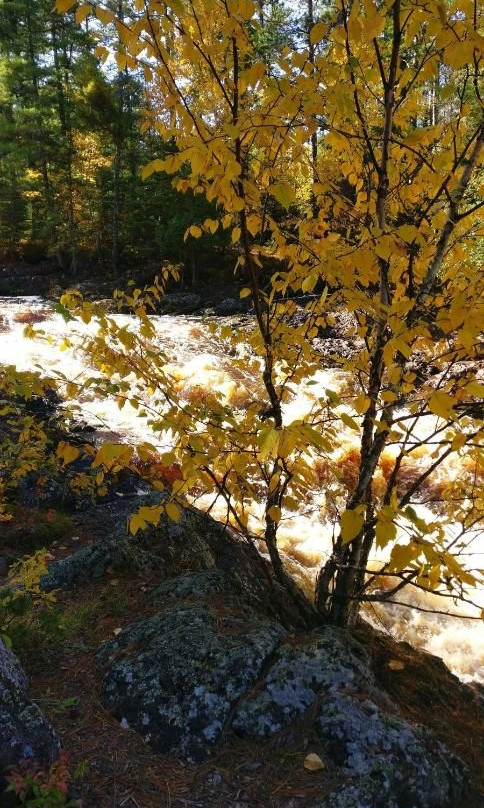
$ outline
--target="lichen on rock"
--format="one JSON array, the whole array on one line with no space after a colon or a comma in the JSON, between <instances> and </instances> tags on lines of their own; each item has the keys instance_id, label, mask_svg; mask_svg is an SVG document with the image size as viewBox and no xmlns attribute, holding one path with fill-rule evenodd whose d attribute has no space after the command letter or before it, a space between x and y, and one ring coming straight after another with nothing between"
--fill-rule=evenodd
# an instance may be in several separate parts
<instances>
[{"instance_id":1,"label":"lichen on rock","mask_svg":"<svg viewBox=\"0 0 484 808\"><path fill-rule=\"evenodd\" d=\"M99 659L109 665L103 685L102 699L118 718L139 731L152 746L159 751L181 756L190 762L197 762L207 757L222 733L233 706L256 683L262 667L284 635L284 630L277 624L253 618L249 625L246 616L230 616L214 618L205 605L187 605L157 614L130 627L100 649Z\"/></svg>"},{"instance_id":2,"label":"lichen on rock","mask_svg":"<svg viewBox=\"0 0 484 808\"><path fill-rule=\"evenodd\" d=\"M29 698L27 692L28 680L18 660L9 648L0 640L0 790L2 774L7 767L18 764L23 758L32 758L45 765L52 763L58 757L59 745L53 730L39 709Z\"/></svg>"},{"instance_id":3,"label":"lichen on rock","mask_svg":"<svg viewBox=\"0 0 484 808\"><path fill-rule=\"evenodd\" d=\"M364 680L368 688L374 684L369 669L369 660L364 647L346 632L328 626L307 636L304 642L293 645L286 643L277 650L272 666L260 688L239 706L233 721L233 729L244 738L262 738L272 735L291 723L308 709L322 691L329 692L349 686L355 686Z\"/></svg>"},{"instance_id":4,"label":"lichen on rock","mask_svg":"<svg viewBox=\"0 0 484 808\"><path fill-rule=\"evenodd\" d=\"M403 808L407 806L422 808L442 808L447 805L454 807L465 792L467 783L467 772L462 763L442 744L434 739L425 728L411 724L381 709L369 699L361 700L351 694L333 692L324 699L316 722L321 736L331 748L331 754L337 763L343 766L352 780L340 791L316 808Z\"/></svg>"}]
</instances>

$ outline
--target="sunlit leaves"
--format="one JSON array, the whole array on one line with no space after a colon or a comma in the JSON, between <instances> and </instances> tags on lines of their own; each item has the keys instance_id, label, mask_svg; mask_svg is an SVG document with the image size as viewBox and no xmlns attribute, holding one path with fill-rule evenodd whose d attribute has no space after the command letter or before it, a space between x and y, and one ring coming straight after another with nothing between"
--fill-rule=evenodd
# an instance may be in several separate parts
<instances>
[{"instance_id":1,"label":"sunlit leaves","mask_svg":"<svg viewBox=\"0 0 484 808\"><path fill-rule=\"evenodd\" d=\"M60 14L64 13L70 10L75 4L75 0L56 0L55 5L56 10Z\"/></svg>"},{"instance_id":2,"label":"sunlit leaves","mask_svg":"<svg viewBox=\"0 0 484 808\"><path fill-rule=\"evenodd\" d=\"M413 499L432 482L432 468L446 452L469 453L475 426L469 404L483 392L469 370L479 342L475 257L477 226L477 157L472 157L477 140L479 44L470 4L459 8L458 16L438 1L410 8L402 2L399 37L395 38L393 6L362 0L350 6L346 27L337 9L312 28L303 48L282 50L274 65L265 65L253 47L256 6L251 0L197 0L172 4L173 14L149 15L155 3L139 4L136 25L117 20L120 48L115 58L119 69L138 67L145 72L152 103L144 126L174 144L173 153L144 167L143 180L165 170L180 192L204 195L218 210L214 217L191 222L184 233L187 241L226 231L237 272L245 273L240 298L252 298L259 326L239 335L227 324L219 332L239 377L229 393L215 382L205 388L181 377L145 340L153 339L153 327L145 313L156 298L134 289L125 301L141 315L139 336L105 318L89 349L110 393L121 407L128 398L143 412L145 392L153 409L148 421L155 435L174 441L167 464L176 470L172 496L186 496L190 490L209 492L229 503L227 517L242 529L278 524L282 514L311 502L319 470L335 522L339 520L341 560L352 544L367 536L386 552L392 572L411 569L421 587L435 591L442 585L446 569L463 582L466 577L445 549L444 522L454 517L450 487L439 486L439 520L422 518ZM95 461L99 473L133 462L132 454L112 446L99 449ZM340 391L319 389L316 376L329 362L346 375ZM159 511L141 510L130 528L135 532L165 514L177 519L177 505L171 501ZM335 311L345 316L345 349L326 330ZM311 400L301 417L288 414L300 387ZM241 382L248 365L258 383L248 393ZM101 25L112 25L113 15L102 6L96 12ZM343 442L354 446L344 462L338 463ZM93 310L84 304L79 315L89 323ZM238 349L245 340L250 358L239 359ZM61 305L79 308L76 296ZM256 504L260 508L258 518L247 515ZM470 510L478 500L476 483ZM422 450L426 462L413 460ZM394 450L391 463L384 451Z\"/></svg>"},{"instance_id":3,"label":"sunlit leaves","mask_svg":"<svg viewBox=\"0 0 484 808\"><path fill-rule=\"evenodd\" d=\"M72 446L63 441L60 441L57 447L57 455L62 461L64 465L68 465L77 459L80 455L80 450L78 447Z\"/></svg>"},{"instance_id":4,"label":"sunlit leaves","mask_svg":"<svg viewBox=\"0 0 484 808\"><path fill-rule=\"evenodd\" d=\"M364 524L364 506L360 505L355 508L345 510L341 516L340 526L341 530L341 537L344 545L352 541L359 535L363 528Z\"/></svg>"},{"instance_id":5,"label":"sunlit leaves","mask_svg":"<svg viewBox=\"0 0 484 808\"><path fill-rule=\"evenodd\" d=\"M455 416L454 408L455 400L447 393L443 391L437 391L432 394L429 400L429 408L431 412L440 417L452 420Z\"/></svg>"},{"instance_id":6,"label":"sunlit leaves","mask_svg":"<svg viewBox=\"0 0 484 808\"><path fill-rule=\"evenodd\" d=\"M322 22L318 22L311 28L309 36L311 44L315 45L320 43L326 35L328 31L328 26Z\"/></svg>"},{"instance_id":7,"label":"sunlit leaves","mask_svg":"<svg viewBox=\"0 0 484 808\"><path fill-rule=\"evenodd\" d=\"M295 199L295 193L293 188L289 182L283 182L276 183L269 188L270 192L284 208L288 209Z\"/></svg>"},{"instance_id":8,"label":"sunlit leaves","mask_svg":"<svg viewBox=\"0 0 484 808\"><path fill-rule=\"evenodd\" d=\"M80 24L85 21L92 11L91 5L88 4L84 5L80 5L76 10L75 15L75 19L78 24Z\"/></svg>"}]
</instances>

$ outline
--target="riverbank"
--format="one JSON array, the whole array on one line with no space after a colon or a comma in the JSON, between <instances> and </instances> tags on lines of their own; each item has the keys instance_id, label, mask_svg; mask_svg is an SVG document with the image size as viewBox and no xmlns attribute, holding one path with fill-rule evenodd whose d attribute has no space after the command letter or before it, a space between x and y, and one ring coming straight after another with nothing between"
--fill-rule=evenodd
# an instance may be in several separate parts
<instances>
[{"instance_id":1,"label":"riverbank","mask_svg":"<svg viewBox=\"0 0 484 808\"><path fill-rule=\"evenodd\" d=\"M135 541L122 535L127 513L135 508L140 499L114 493L114 498L71 515L69 528L49 545L50 565L57 590L54 608L59 618L57 631L35 648L35 637L19 652L30 677L30 694L51 724L69 761L72 794L81 808L112 808L113 803L151 808L321 808L336 805L359 807L368 784L365 772L374 772L372 807L400 806L399 776L406 795L415 779L427 797L415 795L413 805L437 808L482 808L484 792L480 763L484 749L481 690L460 683L440 660L362 624L351 636L337 630L330 643L331 655L327 658L325 627L309 634L278 612L277 600L268 600L267 579L244 543L202 513L187 514L180 527L166 522ZM203 732L210 722L219 721L219 695L240 669L250 676L237 698L229 697L222 735ZM335 720L343 722L345 734L324 739L315 720L324 705L329 705L344 682L345 693L334 701L345 714L331 713L331 732ZM383 792L378 773L386 765L379 739L392 725L398 729L399 751L390 744L392 775ZM182 722L183 733L165 728L163 713L176 697L198 720ZM287 714L264 697L257 707L268 683L273 698L279 676L283 675L291 709ZM374 704L358 732L361 751L344 752L361 705ZM251 655L256 635L267 647L262 668ZM157 642L162 642L166 631L171 653L157 661ZM213 708L201 703L196 689L203 685L212 696ZM254 733L249 718L256 706L257 726L273 728ZM185 615L189 622L172 635L170 625ZM315 653L322 679L315 678L309 661ZM462 759L470 770L463 775L451 753ZM440 755L438 782L427 765L437 765L435 755ZM213 626L208 657L202 649ZM234 668L232 656L239 649L243 657ZM413 743L424 745L414 760ZM419 735L422 724L432 735ZM446 745L437 749L431 736ZM185 763L196 751L197 762ZM126 555L126 541L131 544L131 555Z\"/></svg>"}]
</instances>

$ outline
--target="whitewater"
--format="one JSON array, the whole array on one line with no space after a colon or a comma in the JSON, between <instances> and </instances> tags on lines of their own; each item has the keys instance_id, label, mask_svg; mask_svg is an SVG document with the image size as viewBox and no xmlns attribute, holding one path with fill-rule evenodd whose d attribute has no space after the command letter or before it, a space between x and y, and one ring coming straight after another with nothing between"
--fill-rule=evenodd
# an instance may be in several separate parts
<instances>
[{"instance_id":1,"label":"whitewater","mask_svg":"<svg viewBox=\"0 0 484 808\"><path fill-rule=\"evenodd\" d=\"M37 297L0 298L0 364L13 364L20 370L38 370L42 375L55 378L60 372L71 380L80 381L92 372L85 355L74 346L95 331L95 323L86 325L78 320L65 321L49 302ZM172 374L179 380L188 401L208 390L216 391L232 407L242 406L255 391L257 383L249 371L236 370L219 339L210 332L208 318L164 315L151 318L156 330L155 343L172 357ZM465 681L476 680L484 683L484 625L482 621L468 620L463 616L477 614L471 607L451 603L450 611L462 614L462 619L389 604L376 604L366 607L365 617L378 628L387 631L395 640L404 640L441 657L453 672ZM331 549L333 526L314 496L313 508L303 508L297 513L283 513L279 535L279 544L289 570L308 593L313 589L318 569ZM165 452L169 446L153 433L146 421L128 403L121 410L114 399L100 399L86 390L77 401L65 402L79 406L79 418L96 428L96 440L123 440L134 444L146 441ZM345 374L338 369L319 370L308 386L302 385L300 391L286 407L284 416L291 421L307 412L318 395L327 388L338 390L345 382ZM410 588L405 595L405 601L423 609L447 610L448 604L435 596ZM213 517L225 518L226 512L222 503L213 504L213 498L207 496L196 501L198 507L210 507ZM484 542L478 536L468 551L468 559L477 567L476 558L484 557ZM49 339L28 339L23 335L26 322L45 332ZM438 472L442 475L459 475L461 458L455 457ZM136 327L136 317L126 314L113 314L120 326ZM257 534L262 514L254 507L248 526ZM423 505L418 505L419 517L433 519L433 514ZM343 435L342 453L350 451L351 436ZM477 593L472 593L474 600L483 598ZM375 557L374 562L382 561L384 557ZM262 540L259 549L264 552Z\"/></svg>"}]
</instances>

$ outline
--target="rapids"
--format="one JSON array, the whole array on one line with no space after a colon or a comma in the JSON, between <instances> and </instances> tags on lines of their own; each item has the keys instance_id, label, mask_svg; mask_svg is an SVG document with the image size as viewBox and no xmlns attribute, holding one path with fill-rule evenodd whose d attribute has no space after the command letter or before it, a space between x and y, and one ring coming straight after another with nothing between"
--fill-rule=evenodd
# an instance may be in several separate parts
<instances>
[{"instance_id":1,"label":"rapids","mask_svg":"<svg viewBox=\"0 0 484 808\"><path fill-rule=\"evenodd\" d=\"M89 373L89 368L81 352L67 346L64 340L74 343L93 331L93 324L87 326L74 319L68 323L41 298L0 298L0 364L16 364L19 370L38 370L45 376L55 376L59 370L70 379L79 379ZM228 404L236 408L258 393L257 383L251 373L234 369L219 340L211 334L205 318L165 315L154 317L158 343L173 357L173 373L183 386L187 399L201 395L205 389L217 390ZM384 628L397 640L405 640L441 657L461 679L484 681L484 626L482 622L429 613L389 604L378 604L366 609L366 617L378 628ZM318 568L330 550L333 526L319 506L318 498L314 495L311 509L304 507L298 514L283 514L279 535L280 548L284 551L288 568L308 593L314 584ZM98 439L122 439L134 443L146 440L163 450L169 447L160 444L146 423L129 404L121 410L113 400L98 400L88 392L78 403L82 420L95 426ZM336 369L317 372L310 386L304 387L286 408L284 416L291 420L307 412L318 393L329 387L337 391L345 382L344 374ZM445 610L446 604L435 596L414 589L406 594L405 600L425 609ZM27 323L45 331L51 341L26 339L22 333ZM197 499L197 507L211 507L212 516L224 518L226 510L207 497ZM459 475L461 458L456 457L440 469L439 475ZM342 464L352 453L351 434L342 434ZM482 540L477 539L468 550L469 558L484 555ZM120 325L134 325L136 318L125 314L115 314ZM255 508L248 525L256 532L260 515ZM452 611L472 615L472 608L452 604ZM432 513L423 505L418 508L420 517L432 518ZM325 469L320 469L322 488Z\"/></svg>"}]
</instances>

